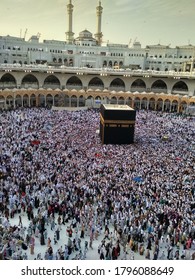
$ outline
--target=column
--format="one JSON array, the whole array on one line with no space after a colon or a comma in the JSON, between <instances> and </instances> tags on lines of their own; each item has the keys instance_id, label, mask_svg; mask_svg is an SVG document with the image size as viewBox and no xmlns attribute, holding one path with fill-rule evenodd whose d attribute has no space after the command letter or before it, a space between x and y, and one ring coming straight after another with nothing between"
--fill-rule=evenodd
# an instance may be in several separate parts
<instances>
[{"instance_id":1,"label":"column","mask_svg":"<svg viewBox=\"0 0 195 280\"><path fill-rule=\"evenodd\" d=\"M155 100L155 105L154 109L156 112L157 108L157 100Z\"/></svg>"},{"instance_id":2,"label":"column","mask_svg":"<svg viewBox=\"0 0 195 280\"><path fill-rule=\"evenodd\" d=\"M141 110L142 103L142 99L140 99L139 109Z\"/></svg>"},{"instance_id":3,"label":"column","mask_svg":"<svg viewBox=\"0 0 195 280\"><path fill-rule=\"evenodd\" d=\"M97 33L95 34L95 38L97 41L98 45L101 45L102 37L103 36L101 31L101 27L102 13L103 9L101 5L101 1L99 1L99 6L96 7L97 23Z\"/></svg>"},{"instance_id":4,"label":"column","mask_svg":"<svg viewBox=\"0 0 195 280\"><path fill-rule=\"evenodd\" d=\"M132 98L132 108L134 108L134 98Z\"/></svg>"},{"instance_id":5,"label":"column","mask_svg":"<svg viewBox=\"0 0 195 280\"><path fill-rule=\"evenodd\" d=\"M77 95L77 107L79 107L79 97Z\"/></svg>"},{"instance_id":6,"label":"column","mask_svg":"<svg viewBox=\"0 0 195 280\"><path fill-rule=\"evenodd\" d=\"M164 101L163 99L162 106L162 111L164 111Z\"/></svg>"},{"instance_id":7,"label":"column","mask_svg":"<svg viewBox=\"0 0 195 280\"><path fill-rule=\"evenodd\" d=\"M7 97L5 97L4 106L6 110L7 108Z\"/></svg>"},{"instance_id":8,"label":"column","mask_svg":"<svg viewBox=\"0 0 195 280\"><path fill-rule=\"evenodd\" d=\"M39 105L39 98L38 97L40 96L36 95L36 107L40 106Z\"/></svg>"},{"instance_id":9,"label":"column","mask_svg":"<svg viewBox=\"0 0 195 280\"><path fill-rule=\"evenodd\" d=\"M170 108L169 112L172 112L172 100L170 103Z\"/></svg>"},{"instance_id":10,"label":"column","mask_svg":"<svg viewBox=\"0 0 195 280\"><path fill-rule=\"evenodd\" d=\"M14 105L16 105L15 102L16 101L15 98L15 94L14 94L13 98L13 102L14 110L16 106Z\"/></svg>"},{"instance_id":11,"label":"column","mask_svg":"<svg viewBox=\"0 0 195 280\"><path fill-rule=\"evenodd\" d=\"M149 110L149 100L147 100L147 110Z\"/></svg>"},{"instance_id":12,"label":"column","mask_svg":"<svg viewBox=\"0 0 195 280\"><path fill-rule=\"evenodd\" d=\"M73 7L72 2L73 1L69 0L69 4L67 5L68 21L68 31L66 33L66 39L68 44L69 42L69 44L73 42L74 38L74 33L72 31L72 19L73 9L74 5Z\"/></svg>"}]
</instances>

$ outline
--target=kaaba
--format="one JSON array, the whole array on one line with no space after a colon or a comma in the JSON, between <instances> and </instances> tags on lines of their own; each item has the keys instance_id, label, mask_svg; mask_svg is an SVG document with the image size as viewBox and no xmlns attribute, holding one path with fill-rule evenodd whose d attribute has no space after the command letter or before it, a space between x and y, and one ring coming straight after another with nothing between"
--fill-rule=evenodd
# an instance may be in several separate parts
<instances>
[{"instance_id":1,"label":"kaaba","mask_svg":"<svg viewBox=\"0 0 195 280\"><path fill-rule=\"evenodd\" d=\"M127 105L102 104L100 108L100 137L103 145L104 144L130 144L134 142L134 132L135 128L136 112L134 109Z\"/></svg>"}]
</instances>

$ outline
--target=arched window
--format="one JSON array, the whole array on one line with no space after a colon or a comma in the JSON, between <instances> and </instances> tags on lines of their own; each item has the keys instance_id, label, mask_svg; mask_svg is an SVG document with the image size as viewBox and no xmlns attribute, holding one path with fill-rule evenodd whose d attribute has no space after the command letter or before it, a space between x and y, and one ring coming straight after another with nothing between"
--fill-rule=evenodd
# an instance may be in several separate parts
<instances>
[{"instance_id":1,"label":"arched window","mask_svg":"<svg viewBox=\"0 0 195 280\"><path fill-rule=\"evenodd\" d=\"M0 88L5 89L3 88L8 88L10 89L18 87L16 85L16 80L13 75L12 75L8 73L7 73L3 75L0 80Z\"/></svg>"},{"instance_id":2,"label":"arched window","mask_svg":"<svg viewBox=\"0 0 195 280\"><path fill-rule=\"evenodd\" d=\"M49 75L44 81L43 87L45 88L49 88L53 89L60 88L60 82L58 78L54 75Z\"/></svg>"},{"instance_id":3,"label":"arched window","mask_svg":"<svg viewBox=\"0 0 195 280\"><path fill-rule=\"evenodd\" d=\"M77 90L82 88L83 86L82 82L81 81L77 76L72 76L74 77L69 78L67 82L66 87L72 89L77 89Z\"/></svg>"},{"instance_id":4,"label":"arched window","mask_svg":"<svg viewBox=\"0 0 195 280\"><path fill-rule=\"evenodd\" d=\"M91 79L88 85L88 88L94 88L99 89L97 88L102 89L104 88L104 85L101 79L97 77L93 77L95 78Z\"/></svg>"},{"instance_id":5,"label":"arched window","mask_svg":"<svg viewBox=\"0 0 195 280\"><path fill-rule=\"evenodd\" d=\"M146 90L146 86L145 82L141 79L137 79L132 83L131 87L131 91L142 91Z\"/></svg>"},{"instance_id":6,"label":"arched window","mask_svg":"<svg viewBox=\"0 0 195 280\"><path fill-rule=\"evenodd\" d=\"M122 91L120 90L124 91L125 89L125 84L122 79L118 78L117 78L113 80L110 85L110 90L115 90Z\"/></svg>"},{"instance_id":7,"label":"arched window","mask_svg":"<svg viewBox=\"0 0 195 280\"><path fill-rule=\"evenodd\" d=\"M178 81L180 82L176 82L173 87L172 90L173 93L186 92L188 92L188 87L186 83L182 81Z\"/></svg>"},{"instance_id":8,"label":"arched window","mask_svg":"<svg viewBox=\"0 0 195 280\"><path fill-rule=\"evenodd\" d=\"M166 94L167 90L167 86L166 83L162 80L160 80L160 79L156 81L152 84L151 89L153 92L157 92L161 93L159 92L165 92Z\"/></svg>"},{"instance_id":9,"label":"arched window","mask_svg":"<svg viewBox=\"0 0 195 280\"><path fill-rule=\"evenodd\" d=\"M39 86L38 80L34 75L30 74L26 75L22 80L21 87L24 88L32 88L37 89Z\"/></svg>"}]
</instances>

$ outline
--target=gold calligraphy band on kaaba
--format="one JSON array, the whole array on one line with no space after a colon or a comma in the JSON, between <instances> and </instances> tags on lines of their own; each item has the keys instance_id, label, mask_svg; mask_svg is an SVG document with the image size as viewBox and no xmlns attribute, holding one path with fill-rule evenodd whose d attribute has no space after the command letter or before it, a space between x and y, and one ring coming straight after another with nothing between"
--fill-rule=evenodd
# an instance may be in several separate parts
<instances>
[{"instance_id":1,"label":"gold calligraphy band on kaaba","mask_svg":"<svg viewBox=\"0 0 195 280\"><path fill-rule=\"evenodd\" d=\"M128 124L135 124L135 121L133 120L104 120L104 119L100 113L100 120L103 125L106 124L125 124L123 125Z\"/></svg>"}]
</instances>

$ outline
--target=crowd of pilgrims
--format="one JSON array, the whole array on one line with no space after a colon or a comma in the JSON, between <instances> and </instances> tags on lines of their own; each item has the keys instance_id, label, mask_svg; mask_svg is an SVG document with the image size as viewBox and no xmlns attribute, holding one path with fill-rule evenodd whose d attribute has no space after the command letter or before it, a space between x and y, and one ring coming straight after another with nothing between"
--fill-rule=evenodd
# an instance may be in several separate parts
<instances>
[{"instance_id":1,"label":"crowd of pilgrims","mask_svg":"<svg viewBox=\"0 0 195 280\"><path fill-rule=\"evenodd\" d=\"M103 145L98 132L100 116L98 110L66 111L54 111L43 108L25 108L16 110L0 112L0 259L39 259L54 260L83 259L94 258L103 260L130 259L186 259L195 259L195 120L175 114L141 110L136 112L135 139L134 144L126 145Z\"/></svg>"}]
</instances>

